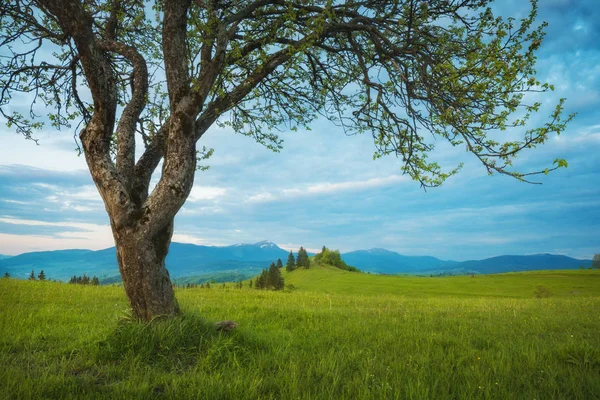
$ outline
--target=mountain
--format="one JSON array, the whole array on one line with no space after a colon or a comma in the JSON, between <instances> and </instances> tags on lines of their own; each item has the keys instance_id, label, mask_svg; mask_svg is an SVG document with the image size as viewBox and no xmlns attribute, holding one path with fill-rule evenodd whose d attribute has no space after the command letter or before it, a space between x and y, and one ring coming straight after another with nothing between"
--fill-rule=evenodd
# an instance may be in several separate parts
<instances>
[{"instance_id":1,"label":"mountain","mask_svg":"<svg viewBox=\"0 0 600 400\"><path fill-rule=\"evenodd\" d=\"M429 256L405 256L389 250L375 248L368 250L359 250L341 254L342 258L346 263L363 271L382 274L485 274L505 272L548 269L577 269L582 265L586 268L591 266L591 260L579 260L561 255L543 254L524 256L514 256L510 255L462 262L443 260ZM289 252L268 241L262 241L251 244L240 244L228 246L201 246L192 244L172 243L166 259L166 264L171 277L177 282L196 283L213 280L218 282L245 279L254 276L279 258L285 263ZM36 274L43 269L48 279L67 280L74 275L98 276L103 283L119 282L120 278L116 258L116 251L114 247L97 251L87 250L63 250L26 253L6 258L0 258L0 276L7 272L14 277L26 279L33 268Z\"/></svg>"},{"instance_id":2,"label":"mountain","mask_svg":"<svg viewBox=\"0 0 600 400\"><path fill-rule=\"evenodd\" d=\"M406 256L383 249L373 249L369 250L360 250L342 254L342 258L348 264L356 267L363 271L385 274L486 274L535 270L570 269L578 269L582 265L586 268L591 266L591 260L581 260L561 255L543 254L523 256L506 255L480 260L473 260L461 262L441 260L431 256Z\"/></svg>"},{"instance_id":3,"label":"mountain","mask_svg":"<svg viewBox=\"0 0 600 400\"><path fill-rule=\"evenodd\" d=\"M0 260L12 257L13 256L9 256L0 254Z\"/></svg>"},{"instance_id":4,"label":"mountain","mask_svg":"<svg viewBox=\"0 0 600 400\"><path fill-rule=\"evenodd\" d=\"M40 270L44 270L46 276L50 279L56 279L67 280L72 276L76 274L81 275L85 273L89 275L106 276L118 274L118 269L116 262L115 250L114 248L97 251L85 250L63 250L36 252L26 253L8 258L0 259L0 271L5 272L9 272L13 277L24 278L28 277L32 269L35 270L36 275Z\"/></svg>"},{"instance_id":5,"label":"mountain","mask_svg":"<svg viewBox=\"0 0 600 400\"><path fill-rule=\"evenodd\" d=\"M213 278L217 276L235 276L250 277L257 274L280 257L284 263L289 252L268 241L262 241L254 244L243 244L228 246L200 246L192 244L176 243L171 244L166 260L166 265L173 279L189 276L196 276L200 281L202 276ZM116 258L116 251L114 247L97 251L87 250L64 250L24 253L20 255L0 260L0 273L9 272L12 277L27 278L33 268L37 274L42 269L49 279L68 280L71 276L86 274L90 276L96 275L106 282L114 282L119 280L119 273Z\"/></svg>"},{"instance_id":6,"label":"mountain","mask_svg":"<svg viewBox=\"0 0 600 400\"><path fill-rule=\"evenodd\" d=\"M562 255L544 254L522 256L516 255L507 255L489 258L482 260L472 260L459 263L458 267L467 271L472 270L482 274L506 272L514 272L532 270L574 269L579 269L582 265L586 268L591 267L591 260L582 260L576 259Z\"/></svg>"},{"instance_id":7,"label":"mountain","mask_svg":"<svg viewBox=\"0 0 600 400\"><path fill-rule=\"evenodd\" d=\"M373 272L383 274L393 274L406 273L410 274L419 273L432 270L446 270L453 269L457 263L456 261L445 261L429 256L405 256L389 250L376 248L368 250L358 250L342 254L343 260L348 264L356 267L365 272Z\"/></svg>"}]
</instances>

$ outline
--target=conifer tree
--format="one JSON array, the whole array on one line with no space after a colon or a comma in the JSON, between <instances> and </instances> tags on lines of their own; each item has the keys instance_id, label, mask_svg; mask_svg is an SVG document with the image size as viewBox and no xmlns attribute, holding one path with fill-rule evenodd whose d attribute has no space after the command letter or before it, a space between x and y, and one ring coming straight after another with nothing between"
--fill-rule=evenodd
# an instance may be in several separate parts
<instances>
[{"instance_id":1,"label":"conifer tree","mask_svg":"<svg viewBox=\"0 0 600 400\"><path fill-rule=\"evenodd\" d=\"M29 276L29 280L36 280L35 274L33 268Z\"/></svg>"},{"instance_id":2,"label":"conifer tree","mask_svg":"<svg viewBox=\"0 0 600 400\"><path fill-rule=\"evenodd\" d=\"M266 274L266 270L263 269L261 273L256 279L255 284L255 288L258 289L263 289L265 288Z\"/></svg>"},{"instance_id":3,"label":"conifer tree","mask_svg":"<svg viewBox=\"0 0 600 400\"><path fill-rule=\"evenodd\" d=\"M266 288L275 288L277 284L278 278L279 274L280 276L279 270L274 263L271 263L267 275L267 281Z\"/></svg>"},{"instance_id":4,"label":"conifer tree","mask_svg":"<svg viewBox=\"0 0 600 400\"><path fill-rule=\"evenodd\" d=\"M278 272L278 276L277 283L275 289L276 290L283 290L285 285L284 280L279 269L276 271Z\"/></svg>"},{"instance_id":5,"label":"conifer tree","mask_svg":"<svg viewBox=\"0 0 600 400\"><path fill-rule=\"evenodd\" d=\"M91 281L91 285L96 286L100 285L99 284L99 278L97 276L93 276L92 280Z\"/></svg>"},{"instance_id":6,"label":"conifer tree","mask_svg":"<svg viewBox=\"0 0 600 400\"><path fill-rule=\"evenodd\" d=\"M304 250L302 245L298 251L296 261L296 267L299 268L303 267L304 265L303 252Z\"/></svg>"},{"instance_id":7,"label":"conifer tree","mask_svg":"<svg viewBox=\"0 0 600 400\"><path fill-rule=\"evenodd\" d=\"M38 279L41 281L45 280L46 278L45 274L43 270L42 269L38 275Z\"/></svg>"},{"instance_id":8,"label":"conifer tree","mask_svg":"<svg viewBox=\"0 0 600 400\"><path fill-rule=\"evenodd\" d=\"M10 274L7 272L6 271L3 277L5 279L6 279L10 278Z\"/></svg>"},{"instance_id":9,"label":"conifer tree","mask_svg":"<svg viewBox=\"0 0 600 400\"><path fill-rule=\"evenodd\" d=\"M84 274L81 280L81 284L86 285L88 285L90 282L90 278L85 274Z\"/></svg>"},{"instance_id":10,"label":"conifer tree","mask_svg":"<svg viewBox=\"0 0 600 400\"><path fill-rule=\"evenodd\" d=\"M298 256L296 262L296 266L299 267L309 268L310 264L310 262L308 256L307 251L301 246L298 252Z\"/></svg>"},{"instance_id":11,"label":"conifer tree","mask_svg":"<svg viewBox=\"0 0 600 400\"><path fill-rule=\"evenodd\" d=\"M253 286L253 280L251 279L249 283L249 288L252 288Z\"/></svg>"},{"instance_id":12,"label":"conifer tree","mask_svg":"<svg viewBox=\"0 0 600 400\"><path fill-rule=\"evenodd\" d=\"M291 253L289 253L286 265L286 270L289 272L293 271L295 269L296 265L296 263L292 251L289 252Z\"/></svg>"},{"instance_id":13,"label":"conifer tree","mask_svg":"<svg viewBox=\"0 0 600 400\"><path fill-rule=\"evenodd\" d=\"M278 258L276 265L276 267L280 269L281 268L283 268L283 266L282 262L280 258Z\"/></svg>"}]
</instances>

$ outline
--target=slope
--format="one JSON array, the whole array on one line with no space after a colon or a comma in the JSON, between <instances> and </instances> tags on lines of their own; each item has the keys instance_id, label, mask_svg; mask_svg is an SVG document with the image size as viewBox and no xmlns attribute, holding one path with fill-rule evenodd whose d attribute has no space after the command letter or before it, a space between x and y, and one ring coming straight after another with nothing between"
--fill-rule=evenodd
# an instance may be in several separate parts
<instances>
[{"instance_id":1,"label":"slope","mask_svg":"<svg viewBox=\"0 0 600 400\"><path fill-rule=\"evenodd\" d=\"M597 270L557 271L542 271L498 274L490 275L433 277L377 275L343 271L331 266L311 266L310 269L297 269L291 272L283 271L286 286L293 285L297 290L311 292L321 292L333 294L377 295L384 294L392 294L410 297L496 297L531 298L536 287L541 283L548 287L553 296L573 297L578 296L597 296L600 291L600 274Z\"/></svg>"}]
</instances>

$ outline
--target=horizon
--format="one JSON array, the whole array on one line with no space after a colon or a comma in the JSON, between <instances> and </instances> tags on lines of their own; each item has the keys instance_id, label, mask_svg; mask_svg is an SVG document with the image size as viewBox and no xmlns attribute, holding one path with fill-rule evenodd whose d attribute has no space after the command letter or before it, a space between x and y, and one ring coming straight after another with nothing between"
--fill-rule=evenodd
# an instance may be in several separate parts
<instances>
[{"instance_id":1,"label":"horizon","mask_svg":"<svg viewBox=\"0 0 600 400\"><path fill-rule=\"evenodd\" d=\"M383 251L395 253L401 256L412 257L432 257L442 261L454 261L459 262L474 261L478 261L500 257L514 257L537 256L545 255L556 256L567 256L563 254L545 253L513 254L499 254L479 259L465 259L461 260L455 259L445 259L429 254L419 254L411 255L403 254L384 248L360 248L341 252L342 255L349 253L360 251L364 251L383 250ZM280 249L287 251L292 251L296 254L298 249L288 248L283 247L267 239L252 243L235 243L223 245L200 245L192 243L180 242L170 242L172 243L190 245L202 247L232 247L244 245L250 246L254 246L265 243L273 244ZM97 249L77 248L71 248L44 250L15 254L0 253L1 256L15 257L23 254L47 252L68 251L101 251L115 248L115 246ZM316 249L304 248L310 253L319 253L321 248ZM584 258L570 257L582 261L592 261L592 256L588 259ZM327 246L331 250L337 250Z\"/></svg>"},{"instance_id":2,"label":"horizon","mask_svg":"<svg viewBox=\"0 0 600 400\"><path fill-rule=\"evenodd\" d=\"M536 179L544 185L530 185L505 176L489 176L475 158L438 140L431 157L448 170L464 161L464 169L441 186L425 191L400 172L400 161L391 156L373 161L374 144L369 134L348 138L341 129L321 119L311 125L312 131L282 132L284 143L281 153L272 153L253 140L214 126L198 144L215 150L215 155L205 162L212 168L204 172L197 172L194 188L175 220L174 242L213 246L256 242L251 238L268 237L281 248L295 250L302 246L313 252L324 246L346 253L355 249L381 248L410 256L430 255L443 260L478 260L503 255L553 254L588 260L600 250L600 188L592 182L600 182L600 126L596 111L600 106L600 25L600 9L593 0L578 1L558 0L540 2L537 23L548 21L547 35L538 53L538 78L556 85L556 91L542 95L543 108L530 120L533 127L542 125L561 97L566 97L565 114L579 113L561 136L551 136L546 144L523 154L514 162L517 170L525 172L549 167L556 158L565 158L570 166ZM59 132L46 128L36 135L39 146L2 125L0 129L0 254L15 255L29 252L71 249L99 250L114 247L108 217L83 158L77 156L72 132ZM513 0L492 4L500 16L522 18L529 6ZM27 99L20 96L11 107L26 107ZM522 130L507 131L508 138ZM529 94L528 100L537 99L537 94Z\"/></svg>"}]
</instances>

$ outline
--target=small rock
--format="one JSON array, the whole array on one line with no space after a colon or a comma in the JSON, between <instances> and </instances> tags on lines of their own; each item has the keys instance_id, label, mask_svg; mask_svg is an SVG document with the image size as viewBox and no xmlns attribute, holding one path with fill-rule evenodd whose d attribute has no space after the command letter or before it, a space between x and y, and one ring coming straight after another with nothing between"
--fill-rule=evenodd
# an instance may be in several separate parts
<instances>
[{"instance_id":1,"label":"small rock","mask_svg":"<svg viewBox=\"0 0 600 400\"><path fill-rule=\"evenodd\" d=\"M215 323L215 324L217 331L228 332L236 328L238 323L234 323L236 322L229 320L225 320L227 321L223 321Z\"/></svg>"}]
</instances>

